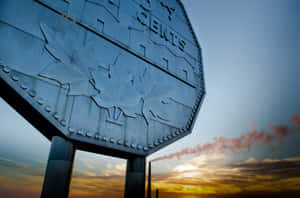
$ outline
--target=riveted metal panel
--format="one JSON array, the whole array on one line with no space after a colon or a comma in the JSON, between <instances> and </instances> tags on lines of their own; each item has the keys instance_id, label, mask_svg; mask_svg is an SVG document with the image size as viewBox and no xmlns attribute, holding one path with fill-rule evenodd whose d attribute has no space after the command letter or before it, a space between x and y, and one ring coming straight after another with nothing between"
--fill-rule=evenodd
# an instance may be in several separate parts
<instances>
[{"instance_id":1,"label":"riveted metal panel","mask_svg":"<svg viewBox=\"0 0 300 198\"><path fill-rule=\"evenodd\" d=\"M25 101L21 104L11 104L47 137L59 134L77 143L80 149L101 153L109 153L113 155L148 155L190 133L196 116L205 93L201 57L201 50L181 2L172 0L2 0L0 4L0 70L1 84L14 93L0 93L8 102L15 101L11 97L18 95ZM23 111L20 105L29 105L31 110L41 116L41 120L51 126L52 132L37 123L39 119L31 119L28 111Z\"/></svg>"}]
</instances>

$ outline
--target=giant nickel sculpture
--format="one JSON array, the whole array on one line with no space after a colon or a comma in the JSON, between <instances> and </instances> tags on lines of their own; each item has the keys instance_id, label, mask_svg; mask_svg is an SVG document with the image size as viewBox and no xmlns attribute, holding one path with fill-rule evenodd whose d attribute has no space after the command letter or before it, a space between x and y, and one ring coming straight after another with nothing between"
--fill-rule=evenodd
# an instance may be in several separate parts
<instances>
[{"instance_id":1,"label":"giant nickel sculpture","mask_svg":"<svg viewBox=\"0 0 300 198\"><path fill-rule=\"evenodd\" d=\"M75 148L87 151L129 159L127 170L128 177L137 170L131 164L141 164L141 172L144 178L144 158L148 155L191 133L198 112L205 93L201 57L201 50L182 4L179 0L13 0L0 0L0 74L1 96L48 138L53 141L44 185L43 194L49 194L44 186L51 185L46 180L51 177L51 156L55 156L59 148L70 149L74 154ZM129 194L134 177L126 182L126 188ZM71 171L74 156L70 156Z\"/></svg>"}]
</instances>

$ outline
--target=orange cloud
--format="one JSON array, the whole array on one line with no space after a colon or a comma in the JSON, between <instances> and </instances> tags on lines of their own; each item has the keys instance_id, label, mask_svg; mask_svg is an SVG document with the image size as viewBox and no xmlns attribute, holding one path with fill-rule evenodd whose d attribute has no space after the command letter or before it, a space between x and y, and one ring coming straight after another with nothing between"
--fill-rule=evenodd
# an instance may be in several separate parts
<instances>
[{"instance_id":1,"label":"orange cloud","mask_svg":"<svg viewBox=\"0 0 300 198\"><path fill-rule=\"evenodd\" d=\"M220 161L225 154L218 154L210 155L206 154L192 159L180 165L177 165L170 173L152 175L154 188L158 188L165 192L171 192L197 194L239 194L247 192L273 192L277 193L285 191L294 191L299 190L300 180L300 158L291 158L279 160L267 159L260 161L256 160L253 158L237 163L229 163L225 161Z\"/></svg>"},{"instance_id":2,"label":"orange cloud","mask_svg":"<svg viewBox=\"0 0 300 198\"><path fill-rule=\"evenodd\" d=\"M43 168L38 168L27 165L23 163L11 160L4 158L0 158L0 193L1 197L20 198L30 198L28 197L34 198L34 197L38 198L40 195L43 180L44 172Z\"/></svg>"},{"instance_id":3,"label":"orange cloud","mask_svg":"<svg viewBox=\"0 0 300 198\"><path fill-rule=\"evenodd\" d=\"M124 189L125 181L125 170L126 166L124 162L123 164L119 164L113 165L111 164L107 164L106 169L102 170L100 175L93 172L84 171L75 169L73 178L72 179L71 189L70 193L70 197L74 198L75 197L86 197L90 198L103 197L107 197L111 198L116 197L122 197Z\"/></svg>"},{"instance_id":4,"label":"orange cloud","mask_svg":"<svg viewBox=\"0 0 300 198\"><path fill-rule=\"evenodd\" d=\"M175 197L182 198L197 196L212 198L222 198L226 195L240 195L244 198L245 193L254 193L262 192L267 193L298 192L300 183L300 158L272 159L257 160L253 158L237 163L232 163L230 157L223 153L216 153L212 154L203 154L181 164L174 166L170 171L165 173L152 175L153 185L153 189L159 188L161 193L167 198ZM79 169L75 169L72 181L70 195L71 198L90 198L103 197L112 198L123 197L125 178L125 163L114 165L108 164L104 170L99 174L89 171ZM20 198L39 198L42 187L44 168L36 168L26 164L3 158L0 158L0 193L1 197Z\"/></svg>"}]
</instances>

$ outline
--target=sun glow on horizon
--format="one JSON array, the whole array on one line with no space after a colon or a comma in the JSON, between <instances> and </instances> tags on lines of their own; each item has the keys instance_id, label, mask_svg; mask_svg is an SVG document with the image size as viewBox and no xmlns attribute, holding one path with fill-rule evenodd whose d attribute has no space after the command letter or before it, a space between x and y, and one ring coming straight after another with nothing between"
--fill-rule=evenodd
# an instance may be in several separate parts
<instances>
[{"instance_id":1,"label":"sun glow on horizon","mask_svg":"<svg viewBox=\"0 0 300 198\"><path fill-rule=\"evenodd\" d=\"M193 165L189 164L183 164L185 165L180 165L175 168L174 170L178 172L182 172L189 171L197 170L197 167Z\"/></svg>"}]
</instances>

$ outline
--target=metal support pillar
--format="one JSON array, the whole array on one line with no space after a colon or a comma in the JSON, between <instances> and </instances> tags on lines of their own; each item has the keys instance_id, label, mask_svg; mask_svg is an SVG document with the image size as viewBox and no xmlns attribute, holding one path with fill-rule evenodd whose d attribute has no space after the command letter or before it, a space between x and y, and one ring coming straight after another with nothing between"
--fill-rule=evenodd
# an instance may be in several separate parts
<instances>
[{"instance_id":1,"label":"metal support pillar","mask_svg":"<svg viewBox=\"0 0 300 198\"><path fill-rule=\"evenodd\" d=\"M141 198L145 198L145 171L146 163L145 157L135 157L127 160L126 177L124 198L131 198L136 197Z\"/></svg>"},{"instance_id":2,"label":"metal support pillar","mask_svg":"<svg viewBox=\"0 0 300 198\"><path fill-rule=\"evenodd\" d=\"M147 198L151 198L151 162L149 162L148 165L148 183L147 194Z\"/></svg>"},{"instance_id":3,"label":"metal support pillar","mask_svg":"<svg viewBox=\"0 0 300 198\"><path fill-rule=\"evenodd\" d=\"M76 149L74 145L69 141L63 138L56 136L55 135L52 139L50 152L49 154L47 167L42 191L41 198L67 198L69 193L70 184L72 175L74 157Z\"/></svg>"}]
</instances>

